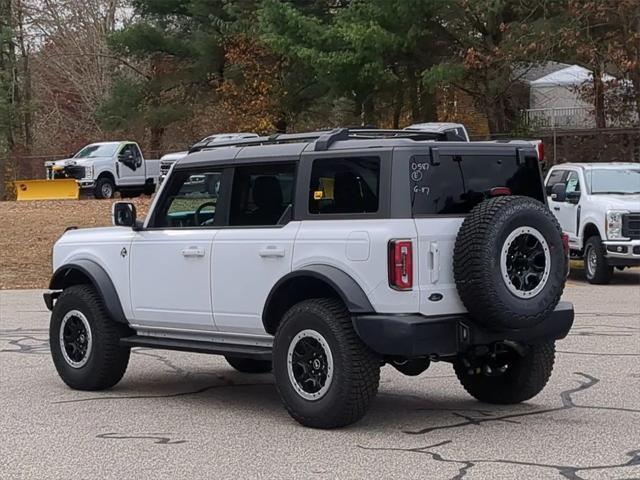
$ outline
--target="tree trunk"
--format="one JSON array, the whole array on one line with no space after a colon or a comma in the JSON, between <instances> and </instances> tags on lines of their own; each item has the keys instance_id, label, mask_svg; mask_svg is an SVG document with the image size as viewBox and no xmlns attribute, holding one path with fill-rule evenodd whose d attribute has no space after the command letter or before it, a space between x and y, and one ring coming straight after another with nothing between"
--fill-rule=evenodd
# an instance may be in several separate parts
<instances>
[{"instance_id":1,"label":"tree trunk","mask_svg":"<svg viewBox=\"0 0 640 480\"><path fill-rule=\"evenodd\" d=\"M605 96L604 91L604 85L602 81L603 70L601 68L599 64L593 71L594 100L596 128L602 129L606 128Z\"/></svg>"},{"instance_id":2,"label":"tree trunk","mask_svg":"<svg viewBox=\"0 0 640 480\"><path fill-rule=\"evenodd\" d=\"M393 120L393 126L392 128L396 129L400 129L400 120L404 103L404 89L401 81L399 81L394 101Z\"/></svg>"},{"instance_id":3,"label":"tree trunk","mask_svg":"<svg viewBox=\"0 0 640 480\"><path fill-rule=\"evenodd\" d=\"M150 132L150 154L155 156L159 154L161 150L162 143L162 139L165 131L164 127L159 127L151 127Z\"/></svg>"}]
</instances>

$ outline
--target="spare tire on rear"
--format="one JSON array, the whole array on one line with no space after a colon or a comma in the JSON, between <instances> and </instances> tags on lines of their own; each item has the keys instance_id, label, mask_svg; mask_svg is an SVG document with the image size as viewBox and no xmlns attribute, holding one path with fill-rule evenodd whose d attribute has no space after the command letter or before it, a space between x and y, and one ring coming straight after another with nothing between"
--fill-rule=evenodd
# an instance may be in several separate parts
<instances>
[{"instance_id":1,"label":"spare tire on rear","mask_svg":"<svg viewBox=\"0 0 640 480\"><path fill-rule=\"evenodd\" d=\"M454 276L460 298L472 317L478 324L495 329L516 329L534 326L544 320L555 308L563 292L567 266L559 223L545 205L533 198L516 196L504 196L486 200L479 204L468 214L457 235L454 252Z\"/></svg>"}]
</instances>

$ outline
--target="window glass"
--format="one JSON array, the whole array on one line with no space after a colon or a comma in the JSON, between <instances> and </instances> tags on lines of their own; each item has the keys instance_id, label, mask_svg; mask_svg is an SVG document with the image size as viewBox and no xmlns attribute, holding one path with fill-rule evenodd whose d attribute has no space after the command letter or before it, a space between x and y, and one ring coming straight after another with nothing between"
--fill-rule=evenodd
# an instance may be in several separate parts
<instances>
[{"instance_id":1,"label":"window glass","mask_svg":"<svg viewBox=\"0 0 640 480\"><path fill-rule=\"evenodd\" d=\"M571 171L568 175L567 177L566 184L566 193L580 192L580 187L578 175L576 172Z\"/></svg>"},{"instance_id":2,"label":"window glass","mask_svg":"<svg viewBox=\"0 0 640 480\"><path fill-rule=\"evenodd\" d=\"M313 161L309 197L309 213L314 214L343 214L374 213L379 209L380 159L376 157L352 157L350 158L337 158L317 159Z\"/></svg>"},{"instance_id":3,"label":"window glass","mask_svg":"<svg viewBox=\"0 0 640 480\"><path fill-rule=\"evenodd\" d=\"M173 181L169 187L169 193L158 212L156 219L156 227L204 227L213 225L220 189L222 170L213 170L202 172L177 172L173 178Z\"/></svg>"},{"instance_id":4,"label":"window glass","mask_svg":"<svg viewBox=\"0 0 640 480\"><path fill-rule=\"evenodd\" d=\"M566 173L566 170L553 170L550 174L547 180L546 189L547 195L551 195L552 191L552 187L556 184L562 182L563 177Z\"/></svg>"},{"instance_id":5,"label":"window glass","mask_svg":"<svg viewBox=\"0 0 640 480\"><path fill-rule=\"evenodd\" d=\"M466 214L476 205L485 199L506 191L513 195L529 196L544 201L538 163L536 158L532 156L525 157L525 162L519 165L517 155L511 155L439 155L439 163L433 164L428 156L416 156L410 160L410 171L412 198L413 211L416 215L449 214Z\"/></svg>"},{"instance_id":6,"label":"window glass","mask_svg":"<svg viewBox=\"0 0 640 480\"><path fill-rule=\"evenodd\" d=\"M593 194L636 194L640 193L640 169L636 168L622 168L616 169L594 168L588 172L587 177L590 181L591 189Z\"/></svg>"},{"instance_id":7,"label":"window glass","mask_svg":"<svg viewBox=\"0 0 640 480\"><path fill-rule=\"evenodd\" d=\"M292 202L295 174L295 164L273 164L271 165L255 165L235 168L233 184L229 225L241 226L260 226L277 225L286 209Z\"/></svg>"},{"instance_id":8,"label":"window glass","mask_svg":"<svg viewBox=\"0 0 640 480\"><path fill-rule=\"evenodd\" d=\"M110 157L114 155L120 143L107 143L105 144L92 144L85 147L79 152L75 156L74 158L83 158L106 157Z\"/></svg>"}]
</instances>

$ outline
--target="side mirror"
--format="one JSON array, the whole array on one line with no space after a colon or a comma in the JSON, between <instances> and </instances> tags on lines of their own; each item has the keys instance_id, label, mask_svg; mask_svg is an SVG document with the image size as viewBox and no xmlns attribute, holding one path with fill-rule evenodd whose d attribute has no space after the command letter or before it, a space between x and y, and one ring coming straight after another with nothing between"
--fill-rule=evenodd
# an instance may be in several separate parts
<instances>
[{"instance_id":1,"label":"side mirror","mask_svg":"<svg viewBox=\"0 0 640 480\"><path fill-rule=\"evenodd\" d=\"M578 191L574 191L566 194L566 201L570 203L575 204L579 203L580 198L582 194Z\"/></svg>"},{"instance_id":2,"label":"side mirror","mask_svg":"<svg viewBox=\"0 0 640 480\"><path fill-rule=\"evenodd\" d=\"M566 201L567 197L566 190L567 192L567 185L564 183L556 183L551 189L551 199L555 202L562 202Z\"/></svg>"},{"instance_id":3,"label":"side mirror","mask_svg":"<svg viewBox=\"0 0 640 480\"><path fill-rule=\"evenodd\" d=\"M115 202L112 207L112 222L114 226L135 227L137 226L136 217L136 207L132 203L128 202Z\"/></svg>"},{"instance_id":4,"label":"side mirror","mask_svg":"<svg viewBox=\"0 0 640 480\"><path fill-rule=\"evenodd\" d=\"M566 202L566 183L557 183L552 187L550 196L553 201L560 202Z\"/></svg>"}]
</instances>

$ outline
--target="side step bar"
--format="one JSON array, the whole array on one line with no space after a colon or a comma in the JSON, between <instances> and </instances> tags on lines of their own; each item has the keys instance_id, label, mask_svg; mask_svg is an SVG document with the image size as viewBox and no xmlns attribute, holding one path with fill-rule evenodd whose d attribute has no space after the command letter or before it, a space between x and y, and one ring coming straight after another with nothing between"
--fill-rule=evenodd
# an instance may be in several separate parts
<instances>
[{"instance_id":1,"label":"side step bar","mask_svg":"<svg viewBox=\"0 0 640 480\"><path fill-rule=\"evenodd\" d=\"M226 343L216 343L190 340L174 339L135 335L128 337L122 338L119 343L124 346L135 347L141 347L172 350L209 354L226 355L241 358L247 358L259 360L271 360L273 350L269 347L257 346L250 346Z\"/></svg>"}]
</instances>

